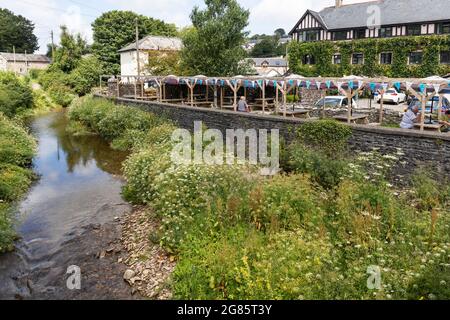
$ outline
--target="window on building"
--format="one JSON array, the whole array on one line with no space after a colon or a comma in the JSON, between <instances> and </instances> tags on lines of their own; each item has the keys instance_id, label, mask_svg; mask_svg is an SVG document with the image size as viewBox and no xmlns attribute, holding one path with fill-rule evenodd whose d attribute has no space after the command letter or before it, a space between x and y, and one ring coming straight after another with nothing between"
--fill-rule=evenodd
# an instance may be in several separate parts
<instances>
[{"instance_id":1,"label":"window on building","mask_svg":"<svg viewBox=\"0 0 450 320\"><path fill-rule=\"evenodd\" d=\"M443 64L450 64L450 51L442 51L440 54L440 63Z\"/></svg>"},{"instance_id":2,"label":"window on building","mask_svg":"<svg viewBox=\"0 0 450 320\"><path fill-rule=\"evenodd\" d=\"M414 65L422 64L423 58L423 53L421 52L411 52L409 56L409 64Z\"/></svg>"},{"instance_id":3,"label":"window on building","mask_svg":"<svg viewBox=\"0 0 450 320\"><path fill-rule=\"evenodd\" d=\"M314 65L315 63L315 59L312 55L308 54L303 56L302 63L305 65Z\"/></svg>"},{"instance_id":4,"label":"window on building","mask_svg":"<svg viewBox=\"0 0 450 320\"><path fill-rule=\"evenodd\" d=\"M341 54L337 54L333 55L333 64L341 64L342 57Z\"/></svg>"},{"instance_id":5,"label":"window on building","mask_svg":"<svg viewBox=\"0 0 450 320\"><path fill-rule=\"evenodd\" d=\"M379 37L381 38L385 38L392 37L392 27L382 27L381 29L380 27L379 33Z\"/></svg>"},{"instance_id":6,"label":"window on building","mask_svg":"<svg viewBox=\"0 0 450 320\"><path fill-rule=\"evenodd\" d=\"M364 55L361 53L354 53L352 56L352 64L355 65L359 65L363 64L364 60Z\"/></svg>"},{"instance_id":7,"label":"window on building","mask_svg":"<svg viewBox=\"0 0 450 320\"><path fill-rule=\"evenodd\" d=\"M391 65L392 63L392 58L393 54L391 52L387 52L385 53L381 53L380 56L380 64L387 65Z\"/></svg>"},{"instance_id":8,"label":"window on building","mask_svg":"<svg viewBox=\"0 0 450 320\"><path fill-rule=\"evenodd\" d=\"M357 39L362 39L366 38L366 30L364 29L358 29L354 30L354 38Z\"/></svg>"},{"instance_id":9,"label":"window on building","mask_svg":"<svg viewBox=\"0 0 450 320\"><path fill-rule=\"evenodd\" d=\"M343 40L347 40L347 31L335 31L337 32L333 32L333 39L334 41Z\"/></svg>"},{"instance_id":10,"label":"window on building","mask_svg":"<svg viewBox=\"0 0 450 320\"><path fill-rule=\"evenodd\" d=\"M410 36L414 36L421 35L421 25L419 24L415 24L413 25L408 25L407 28L407 35Z\"/></svg>"},{"instance_id":11,"label":"window on building","mask_svg":"<svg viewBox=\"0 0 450 320\"><path fill-rule=\"evenodd\" d=\"M446 22L448 23L443 23L437 24L437 34L450 34L450 22Z\"/></svg>"},{"instance_id":12,"label":"window on building","mask_svg":"<svg viewBox=\"0 0 450 320\"><path fill-rule=\"evenodd\" d=\"M302 31L298 33L298 39L300 42L307 41L319 41L320 39L320 31L318 30L310 30L306 31Z\"/></svg>"}]
</instances>

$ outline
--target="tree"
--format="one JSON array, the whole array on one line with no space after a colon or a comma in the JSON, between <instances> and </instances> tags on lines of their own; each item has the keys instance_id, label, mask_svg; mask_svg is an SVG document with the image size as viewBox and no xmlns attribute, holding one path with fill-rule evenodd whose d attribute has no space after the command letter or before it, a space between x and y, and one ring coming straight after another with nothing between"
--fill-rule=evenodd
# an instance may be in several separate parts
<instances>
[{"instance_id":1,"label":"tree","mask_svg":"<svg viewBox=\"0 0 450 320\"><path fill-rule=\"evenodd\" d=\"M279 28L274 31L274 35L280 38L284 37L285 35L286 37L286 32L283 28Z\"/></svg>"},{"instance_id":2,"label":"tree","mask_svg":"<svg viewBox=\"0 0 450 320\"><path fill-rule=\"evenodd\" d=\"M61 26L60 44L55 51L55 55L52 67L59 69L65 73L69 73L76 68L83 55L87 53L88 49L86 41L82 38L80 34L74 35L69 33L66 26Z\"/></svg>"},{"instance_id":3,"label":"tree","mask_svg":"<svg viewBox=\"0 0 450 320\"><path fill-rule=\"evenodd\" d=\"M34 24L29 20L20 15L16 15L7 9L0 9L0 51L11 52L13 51L13 47L15 47L16 52L21 52L34 53L39 47L37 37L33 34L34 30Z\"/></svg>"},{"instance_id":4,"label":"tree","mask_svg":"<svg viewBox=\"0 0 450 320\"><path fill-rule=\"evenodd\" d=\"M74 90L77 94L82 96L90 93L91 89L99 84L99 79L103 72L102 63L94 56L87 56L89 57L82 58L77 67L73 71L70 75L70 79L69 82L71 83Z\"/></svg>"},{"instance_id":5,"label":"tree","mask_svg":"<svg viewBox=\"0 0 450 320\"><path fill-rule=\"evenodd\" d=\"M206 9L201 10L196 6L193 10L190 16L193 26L191 30L185 34L183 38L184 48L182 51L182 64L193 74L204 74L210 76L232 76L244 72L241 62L246 56L245 51L242 46L248 33L243 30L248 26L249 11L240 7L236 0L205 0Z\"/></svg>"},{"instance_id":6,"label":"tree","mask_svg":"<svg viewBox=\"0 0 450 320\"><path fill-rule=\"evenodd\" d=\"M256 44L250 53L251 58L252 57L273 57L278 55L279 53L279 47L278 42L275 38L271 37L267 37L263 39L262 40L262 41Z\"/></svg>"},{"instance_id":7,"label":"tree","mask_svg":"<svg viewBox=\"0 0 450 320\"><path fill-rule=\"evenodd\" d=\"M178 35L174 24L168 24L163 21L151 18L128 11L111 11L105 13L94 21L92 25L93 29L93 35L94 41L92 51L96 56L104 65L105 73L112 74L118 74L120 71L120 56L118 52L121 48L135 41L135 22L138 18L138 26L140 38L150 35L175 36Z\"/></svg>"},{"instance_id":8,"label":"tree","mask_svg":"<svg viewBox=\"0 0 450 320\"><path fill-rule=\"evenodd\" d=\"M161 52L155 51L150 53L149 54L149 58L147 68L151 75L159 76L176 75L182 76L183 75L188 75L188 71L183 69L181 62L180 53L175 51L173 52Z\"/></svg>"}]
</instances>

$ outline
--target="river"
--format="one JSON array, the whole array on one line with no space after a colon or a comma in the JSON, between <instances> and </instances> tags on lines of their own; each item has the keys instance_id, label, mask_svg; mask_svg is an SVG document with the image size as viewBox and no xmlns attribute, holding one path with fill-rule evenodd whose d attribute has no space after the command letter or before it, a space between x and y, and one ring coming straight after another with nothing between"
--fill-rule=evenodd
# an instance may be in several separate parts
<instances>
[{"instance_id":1,"label":"river","mask_svg":"<svg viewBox=\"0 0 450 320\"><path fill-rule=\"evenodd\" d=\"M124 153L112 150L106 142L97 136L88 136L78 137L65 132L68 121L64 112L54 112L34 118L30 121L30 129L38 141L39 149L33 161L34 171L40 176L23 201L19 204L17 212L17 231L21 239L17 243L15 252L0 255L0 298L7 299L126 299L131 297L130 290L122 279L123 266L117 263L117 258L121 253L117 246L121 232L121 220L124 214L130 212L131 208L121 197L121 163L128 156ZM70 290L67 285L67 268L74 265L81 269L81 289Z\"/></svg>"}]
</instances>

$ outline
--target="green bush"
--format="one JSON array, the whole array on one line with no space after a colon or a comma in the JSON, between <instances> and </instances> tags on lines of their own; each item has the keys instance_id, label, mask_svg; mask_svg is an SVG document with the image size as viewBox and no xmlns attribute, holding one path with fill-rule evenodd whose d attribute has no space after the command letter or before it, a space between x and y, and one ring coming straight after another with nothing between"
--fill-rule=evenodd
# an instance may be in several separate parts
<instances>
[{"instance_id":1,"label":"green bush","mask_svg":"<svg viewBox=\"0 0 450 320\"><path fill-rule=\"evenodd\" d=\"M36 149L36 142L28 133L28 132L19 125L8 119L0 114L0 164L10 164L20 166L27 166L30 164Z\"/></svg>"},{"instance_id":2,"label":"green bush","mask_svg":"<svg viewBox=\"0 0 450 320\"><path fill-rule=\"evenodd\" d=\"M301 125L298 130L298 136L306 145L315 149L320 150L330 157L339 156L347 150L348 141L352 134L352 130L348 125L332 120L323 120L319 121L309 122Z\"/></svg>"},{"instance_id":3,"label":"green bush","mask_svg":"<svg viewBox=\"0 0 450 320\"><path fill-rule=\"evenodd\" d=\"M74 99L75 95L73 89L71 88L71 84L69 75L64 73L60 70L51 67L40 74L38 78L38 82L42 85L43 89L47 91L50 96L54 101L54 102L63 107L69 106Z\"/></svg>"},{"instance_id":4,"label":"green bush","mask_svg":"<svg viewBox=\"0 0 450 320\"><path fill-rule=\"evenodd\" d=\"M78 95L83 96L90 93L92 88L98 85L100 77L103 73L102 63L94 56L92 56L85 58L81 59L76 68L71 72L70 77L70 83L74 90Z\"/></svg>"},{"instance_id":5,"label":"green bush","mask_svg":"<svg viewBox=\"0 0 450 320\"><path fill-rule=\"evenodd\" d=\"M161 241L169 250L174 251L190 236L213 236L226 227L244 221L250 222L250 218L244 215L249 212L246 203L245 198L258 179L250 167L225 165L221 166L190 165L169 168L165 173L157 176L153 184L155 194L152 205L156 213L161 217L163 234Z\"/></svg>"},{"instance_id":6,"label":"green bush","mask_svg":"<svg viewBox=\"0 0 450 320\"><path fill-rule=\"evenodd\" d=\"M132 154L125 162L123 167L124 175L127 181L127 185L123 189L124 198L129 201L136 204L150 204L155 198L155 192L154 185L156 177L165 173L166 170L172 166L170 155L171 145L167 143L165 144L156 145Z\"/></svg>"},{"instance_id":7,"label":"green bush","mask_svg":"<svg viewBox=\"0 0 450 320\"><path fill-rule=\"evenodd\" d=\"M24 80L20 79L12 73L0 72L0 112L4 114L9 117L12 117L19 113L32 108L33 104L33 94L31 89L28 83Z\"/></svg>"},{"instance_id":8,"label":"green bush","mask_svg":"<svg viewBox=\"0 0 450 320\"><path fill-rule=\"evenodd\" d=\"M266 181L257 187L250 193L249 197L252 220L255 223L258 230L266 230L274 232L282 230L294 230L300 227L307 229L312 229L318 226L322 223L322 212L317 202L317 193L312 186L308 176L293 175L287 176L278 176Z\"/></svg>"},{"instance_id":9,"label":"green bush","mask_svg":"<svg viewBox=\"0 0 450 320\"><path fill-rule=\"evenodd\" d=\"M13 165L0 164L0 197L3 201L12 202L20 199L29 187L32 181L32 172L28 169L26 169Z\"/></svg>"},{"instance_id":10,"label":"green bush","mask_svg":"<svg viewBox=\"0 0 450 320\"><path fill-rule=\"evenodd\" d=\"M13 225L11 209L9 205L0 201L0 253L2 253L10 251L14 249L13 242L16 238L16 234L14 230Z\"/></svg>"},{"instance_id":11,"label":"green bush","mask_svg":"<svg viewBox=\"0 0 450 320\"><path fill-rule=\"evenodd\" d=\"M242 228L231 228L216 241L206 240L201 242L195 241L189 243L194 249L185 248L182 252L179 263L174 273L174 290L175 298L183 299L187 298L192 299L275 300L325 299L334 296L333 287L340 279L340 274L333 269L337 263L336 252L326 238L311 237L301 230L285 231L267 236L253 230Z\"/></svg>"},{"instance_id":12,"label":"green bush","mask_svg":"<svg viewBox=\"0 0 450 320\"><path fill-rule=\"evenodd\" d=\"M332 189L336 187L347 173L347 162L344 158L340 159L334 157L332 158L322 151L315 151L307 147L300 143L290 145L287 154L287 162L285 165L287 170L310 175L313 180L314 181L325 189Z\"/></svg>"}]
</instances>

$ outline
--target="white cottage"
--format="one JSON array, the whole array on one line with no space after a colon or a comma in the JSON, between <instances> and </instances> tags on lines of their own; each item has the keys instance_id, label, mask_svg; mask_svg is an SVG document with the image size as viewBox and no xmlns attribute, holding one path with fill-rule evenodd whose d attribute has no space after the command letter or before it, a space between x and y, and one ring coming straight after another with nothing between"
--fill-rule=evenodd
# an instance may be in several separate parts
<instances>
[{"instance_id":1,"label":"white cottage","mask_svg":"<svg viewBox=\"0 0 450 320\"><path fill-rule=\"evenodd\" d=\"M149 59L149 53L154 51L165 52L181 51L182 47L182 40L178 38L158 36L147 36L139 41L140 74L143 75L148 74L146 69ZM121 61L121 76L133 76L138 74L137 52L136 47L136 43L130 43L130 44L119 50Z\"/></svg>"}]
</instances>

